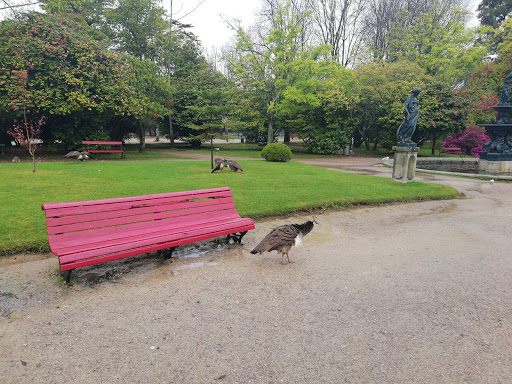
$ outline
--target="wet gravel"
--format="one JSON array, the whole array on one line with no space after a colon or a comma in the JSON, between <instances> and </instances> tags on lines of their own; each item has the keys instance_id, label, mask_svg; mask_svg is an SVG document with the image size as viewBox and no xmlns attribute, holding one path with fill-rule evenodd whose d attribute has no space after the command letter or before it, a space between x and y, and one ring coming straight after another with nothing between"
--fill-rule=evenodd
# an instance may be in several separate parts
<instances>
[{"instance_id":1,"label":"wet gravel","mask_svg":"<svg viewBox=\"0 0 512 384\"><path fill-rule=\"evenodd\" d=\"M56 279L56 258L51 255L18 255L0 260L0 381L4 383L436 383L512 383L512 270L509 225L512 219L512 184L428 175L418 179L453 185L467 196L463 199L361 208L316 215L319 225L303 240L303 246L290 252L292 263L282 266L278 254L251 255L249 251L271 228L279 224L305 221L306 215L257 222L256 229L248 233L243 244L218 247L214 244L184 251L178 259L165 260L153 254L77 271L73 287L66 287ZM366 168L371 173L387 177L391 171L377 164L346 164L352 169Z\"/></svg>"}]
</instances>

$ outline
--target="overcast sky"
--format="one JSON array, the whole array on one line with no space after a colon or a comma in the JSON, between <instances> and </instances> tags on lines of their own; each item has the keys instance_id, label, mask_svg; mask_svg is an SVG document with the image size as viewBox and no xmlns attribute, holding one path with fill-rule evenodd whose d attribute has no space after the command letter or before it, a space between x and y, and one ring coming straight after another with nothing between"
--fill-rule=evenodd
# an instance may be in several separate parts
<instances>
[{"instance_id":1,"label":"overcast sky","mask_svg":"<svg viewBox=\"0 0 512 384\"><path fill-rule=\"evenodd\" d=\"M220 15L222 15L230 19L237 18L242 20L242 26L247 27L253 23L254 15L261 7L261 0L205 0L197 9L188 16L183 18L180 22L192 24L194 27L191 31L198 36L204 47L210 47L215 46L220 47L229 41L234 34L228 27ZM182 2L174 0L177 8L182 3L182 15L187 13L200 3L200 0L183 0ZM476 16L476 9L481 0L468 0L469 8L475 16L469 26L474 26L479 25ZM166 0L162 0L165 7ZM179 13L176 17L180 17Z\"/></svg>"},{"instance_id":2,"label":"overcast sky","mask_svg":"<svg viewBox=\"0 0 512 384\"><path fill-rule=\"evenodd\" d=\"M184 17L180 21L184 23L188 23L194 25L192 32L198 36L204 47L210 48L214 46L220 47L229 41L234 34L228 27L220 15L222 15L229 19L241 19L243 27L247 27L253 23L255 13L261 8L262 0L205 0L196 10L186 17L183 16L193 10L202 0L172 0L174 2L175 16L177 19ZM476 9L481 0L468 0L470 10L476 15ZM15 4L33 2L29 0L8 0L8 4ZM163 7L168 9L171 0L161 0ZM469 26L476 26L478 23L475 16ZM0 20L6 15L7 10L0 11Z\"/></svg>"},{"instance_id":3,"label":"overcast sky","mask_svg":"<svg viewBox=\"0 0 512 384\"><path fill-rule=\"evenodd\" d=\"M205 47L210 47L215 46L220 47L229 41L230 37L234 36L234 32L230 30L222 18L235 19L241 19L243 27L247 27L253 23L255 13L260 9L261 0L205 0L194 12L180 20L183 23L188 23L194 25L192 32L197 35ZM181 14L184 14L195 7L192 6L198 4L200 0L188 0L183 2L185 4L182 8ZM180 14L175 15L179 18Z\"/></svg>"}]
</instances>

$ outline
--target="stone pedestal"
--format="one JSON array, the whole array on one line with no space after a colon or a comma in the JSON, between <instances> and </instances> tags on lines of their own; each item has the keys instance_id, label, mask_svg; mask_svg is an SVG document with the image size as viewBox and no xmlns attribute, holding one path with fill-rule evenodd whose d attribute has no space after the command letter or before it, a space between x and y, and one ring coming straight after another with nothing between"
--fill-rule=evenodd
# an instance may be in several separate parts
<instances>
[{"instance_id":1,"label":"stone pedestal","mask_svg":"<svg viewBox=\"0 0 512 384\"><path fill-rule=\"evenodd\" d=\"M412 182L415 176L416 168L417 155L420 147L413 146L415 147L393 146L394 155L394 159L392 179L395 181L405 183Z\"/></svg>"},{"instance_id":2,"label":"stone pedestal","mask_svg":"<svg viewBox=\"0 0 512 384\"><path fill-rule=\"evenodd\" d=\"M512 175L512 161L495 161L484 159L480 159L478 165L478 173L481 174L500 176L498 175L508 176Z\"/></svg>"}]
</instances>

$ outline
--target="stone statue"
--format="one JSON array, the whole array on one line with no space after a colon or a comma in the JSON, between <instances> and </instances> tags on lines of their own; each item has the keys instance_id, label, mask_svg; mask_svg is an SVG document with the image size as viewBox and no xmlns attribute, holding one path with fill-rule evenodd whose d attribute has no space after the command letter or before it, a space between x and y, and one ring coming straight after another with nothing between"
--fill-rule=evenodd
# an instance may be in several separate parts
<instances>
[{"instance_id":1,"label":"stone statue","mask_svg":"<svg viewBox=\"0 0 512 384\"><path fill-rule=\"evenodd\" d=\"M406 100L404 107L404 111L405 119L398 128L397 133L398 143L414 144L411 139L414 132L415 131L419 116L419 103L417 97L421 91L421 88L415 87L411 92L411 94Z\"/></svg>"},{"instance_id":2,"label":"stone statue","mask_svg":"<svg viewBox=\"0 0 512 384\"><path fill-rule=\"evenodd\" d=\"M512 91L510 87L510 81L512 78L512 71L505 79L502 88L502 94L498 105L502 106L500 105L506 106L510 105L510 102Z\"/></svg>"}]
</instances>

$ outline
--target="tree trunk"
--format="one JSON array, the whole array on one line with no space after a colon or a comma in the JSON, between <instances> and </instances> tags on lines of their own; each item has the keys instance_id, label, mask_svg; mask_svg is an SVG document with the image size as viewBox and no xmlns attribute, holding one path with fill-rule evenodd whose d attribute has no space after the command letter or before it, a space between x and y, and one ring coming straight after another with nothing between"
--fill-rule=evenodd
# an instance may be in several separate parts
<instances>
[{"instance_id":1,"label":"tree trunk","mask_svg":"<svg viewBox=\"0 0 512 384\"><path fill-rule=\"evenodd\" d=\"M35 155L36 154L32 155L33 167L33 171L35 174Z\"/></svg>"},{"instance_id":2,"label":"tree trunk","mask_svg":"<svg viewBox=\"0 0 512 384\"><path fill-rule=\"evenodd\" d=\"M290 143L290 134L287 129L286 131L285 129L284 136L284 142L286 143Z\"/></svg>"},{"instance_id":3,"label":"tree trunk","mask_svg":"<svg viewBox=\"0 0 512 384\"><path fill-rule=\"evenodd\" d=\"M211 138L210 141L211 157L211 168L212 170L214 166L213 163L213 138Z\"/></svg>"},{"instance_id":4,"label":"tree trunk","mask_svg":"<svg viewBox=\"0 0 512 384\"><path fill-rule=\"evenodd\" d=\"M378 140L377 139L374 143L374 147L373 145L372 151L376 151L377 149L378 144Z\"/></svg>"},{"instance_id":5,"label":"tree trunk","mask_svg":"<svg viewBox=\"0 0 512 384\"><path fill-rule=\"evenodd\" d=\"M437 139L437 137L434 137L432 141L432 147L431 154L434 155L435 155L435 151Z\"/></svg>"},{"instance_id":6,"label":"tree trunk","mask_svg":"<svg viewBox=\"0 0 512 384\"><path fill-rule=\"evenodd\" d=\"M365 145L365 147L367 151L370 151L371 147L370 149L370 143L368 138L366 138L364 139Z\"/></svg>"},{"instance_id":7,"label":"tree trunk","mask_svg":"<svg viewBox=\"0 0 512 384\"><path fill-rule=\"evenodd\" d=\"M267 144L268 144L272 143L274 138L273 127L273 123L272 119L270 119L269 124L267 139Z\"/></svg>"},{"instance_id":8,"label":"tree trunk","mask_svg":"<svg viewBox=\"0 0 512 384\"><path fill-rule=\"evenodd\" d=\"M174 148L174 133L173 128L172 115L170 111L169 114L169 134L170 144L171 148Z\"/></svg>"},{"instance_id":9,"label":"tree trunk","mask_svg":"<svg viewBox=\"0 0 512 384\"><path fill-rule=\"evenodd\" d=\"M142 124L139 119L138 123L139 133L139 138L140 142L139 147L139 152L141 152L145 151L145 132L144 128Z\"/></svg>"}]
</instances>

